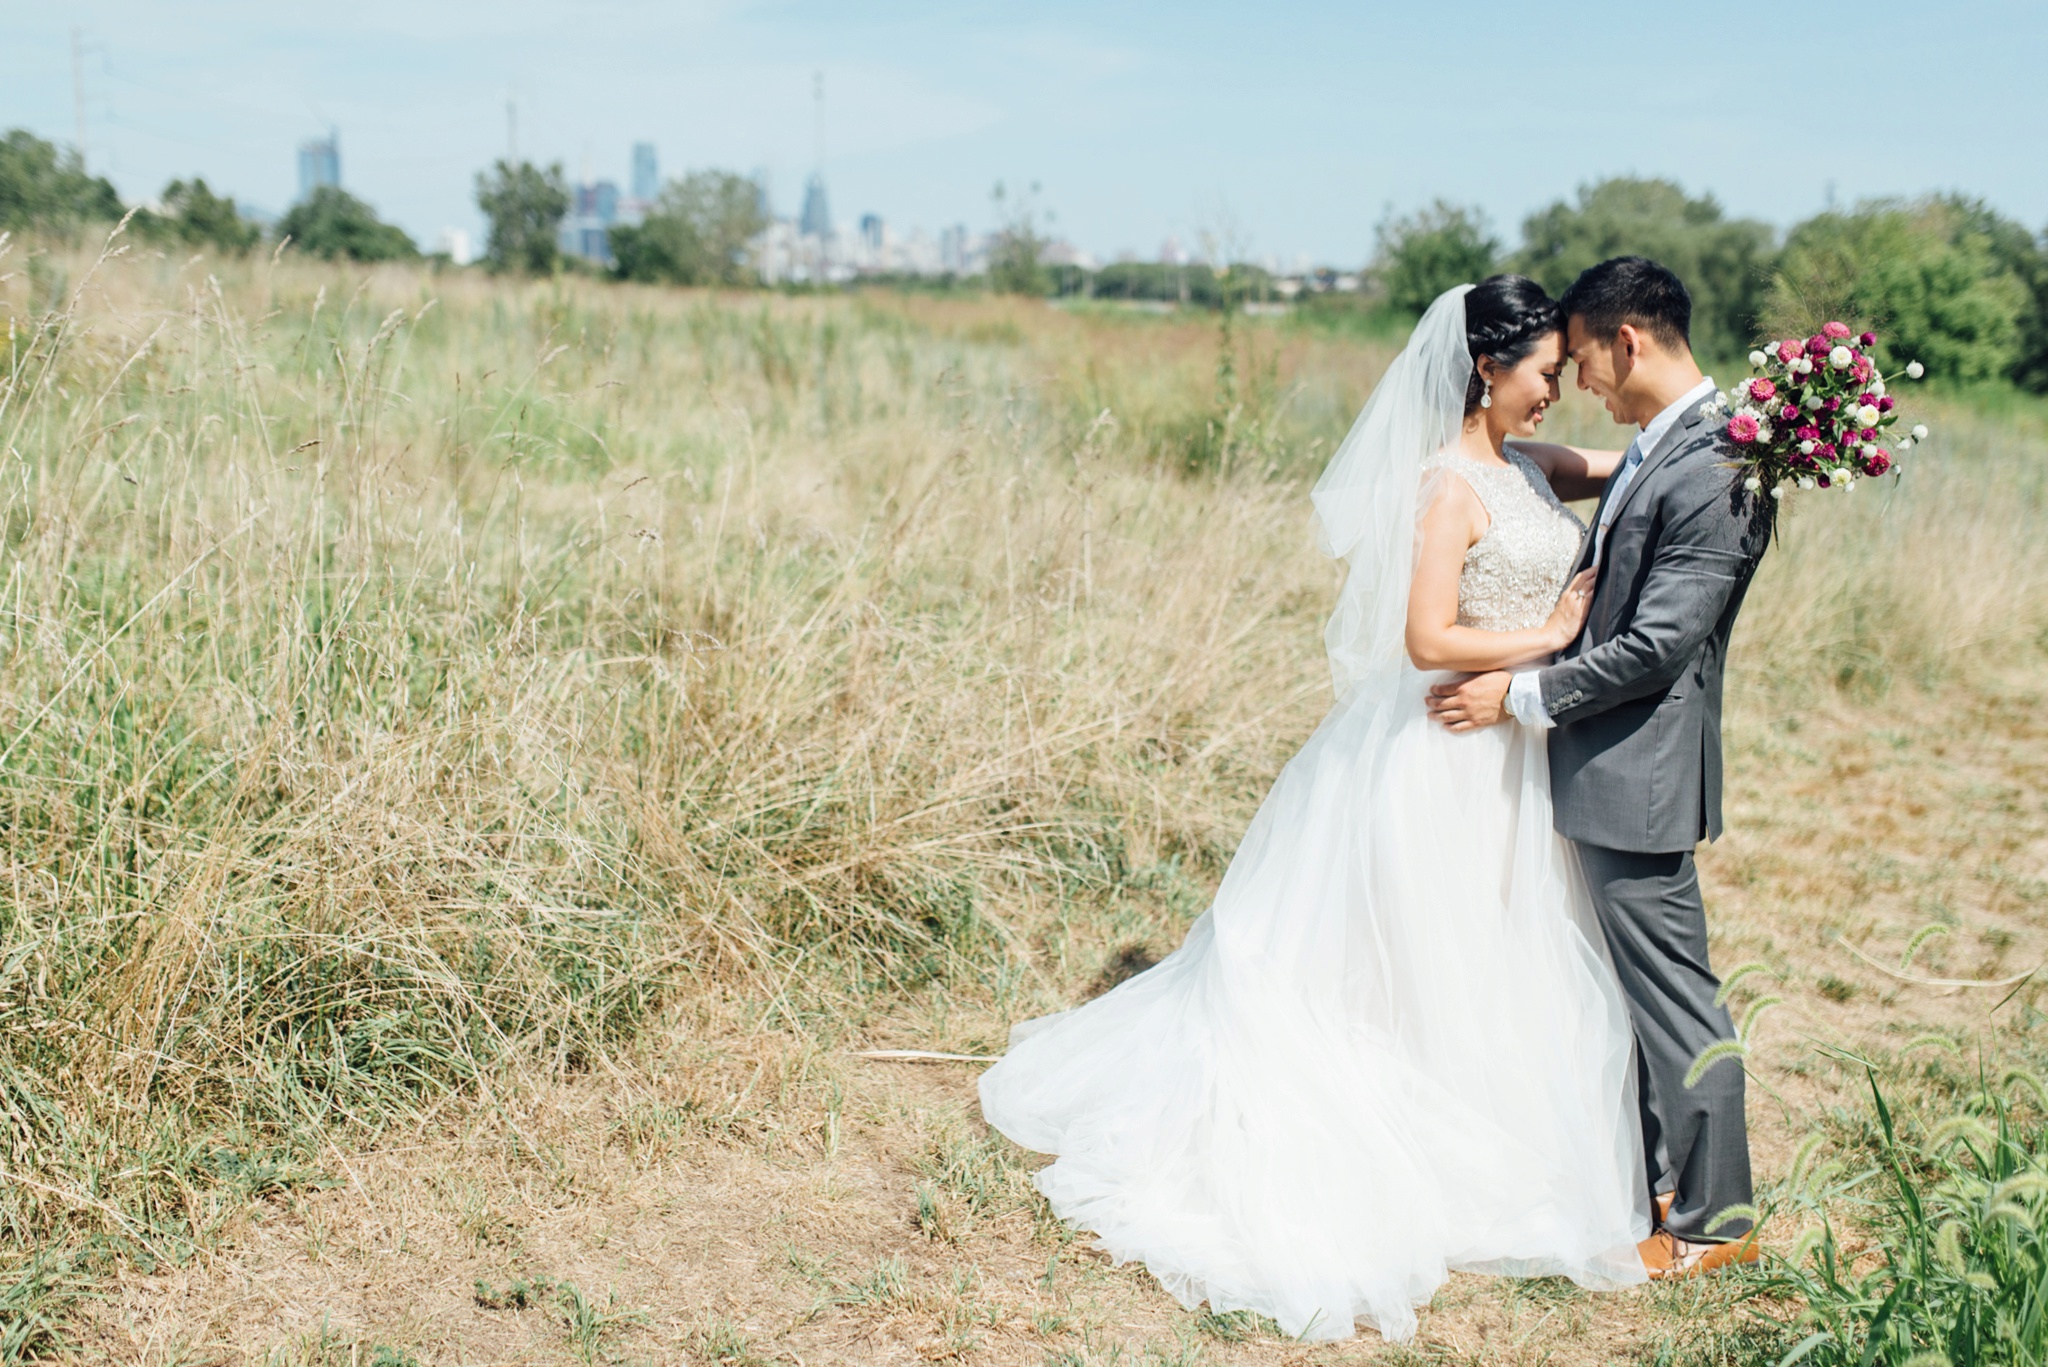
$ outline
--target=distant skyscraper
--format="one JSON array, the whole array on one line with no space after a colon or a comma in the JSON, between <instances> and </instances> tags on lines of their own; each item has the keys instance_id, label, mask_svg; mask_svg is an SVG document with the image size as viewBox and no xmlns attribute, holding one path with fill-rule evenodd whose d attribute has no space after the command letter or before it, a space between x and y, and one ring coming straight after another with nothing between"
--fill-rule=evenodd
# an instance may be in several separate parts
<instances>
[{"instance_id":1,"label":"distant skyscraper","mask_svg":"<svg viewBox=\"0 0 2048 1367\"><path fill-rule=\"evenodd\" d=\"M310 140L301 144L298 151L299 196L302 200L310 196L317 187L340 185L338 132L331 130L328 138Z\"/></svg>"},{"instance_id":2,"label":"distant skyscraper","mask_svg":"<svg viewBox=\"0 0 2048 1367\"><path fill-rule=\"evenodd\" d=\"M473 259L471 239L468 231L460 228L448 227L442 230L437 245L437 251L448 256L454 265L460 266L469 264Z\"/></svg>"},{"instance_id":3,"label":"distant skyscraper","mask_svg":"<svg viewBox=\"0 0 2048 1367\"><path fill-rule=\"evenodd\" d=\"M617 220L619 197L617 184L607 180L575 186L575 212L577 216L595 218L600 224L609 225Z\"/></svg>"},{"instance_id":4,"label":"distant skyscraper","mask_svg":"<svg viewBox=\"0 0 2048 1367\"><path fill-rule=\"evenodd\" d=\"M939 238L939 257L941 269L948 272L963 273L966 265L968 229L962 224L942 229Z\"/></svg>"},{"instance_id":5,"label":"distant skyscraper","mask_svg":"<svg viewBox=\"0 0 2048 1367\"><path fill-rule=\"evenodd\" d=\"M574 187L571 214L566 216L559 230L558 245L567 253L609 265L613 259L609 241L609 231L620 219L621 198L616 184L608 180L580 183Z\"/></svg>"},{"instance_id":6,"label":"distant skyscraper","mask_svg":"<svg viewBox=\"0 0 2048 1367\"><path fill-rule=\"evenodd\" d=\"M648 142L635 142L632 149L632 198L643 201L653 201L658 195L660 190L657 158L655 146Z\"/></svg>"},{"instance_id":7,"label":"distant skyscraper","mask_svg":"<svg viewBox=\"0 0 2048 1367\"><path fill-rule=\"evenodd\" d=\"M884 220L877 214L869 213L862 216L859 222L859 232L863 246L871 253L878 253L882 250L886 234Z\"/></svg>"},{"instance_id":8,"label":"distant skyscraper","mask_svg":"<svg viewBox=\"0 0 2048 1367\"><path fill-rule=\"evenodd\" d=\"M799 223L800 233L809 236L826 237L831 234L832 222L824 180L822 174L814 172L807 182Z\"/></svg>"}]
</instances>

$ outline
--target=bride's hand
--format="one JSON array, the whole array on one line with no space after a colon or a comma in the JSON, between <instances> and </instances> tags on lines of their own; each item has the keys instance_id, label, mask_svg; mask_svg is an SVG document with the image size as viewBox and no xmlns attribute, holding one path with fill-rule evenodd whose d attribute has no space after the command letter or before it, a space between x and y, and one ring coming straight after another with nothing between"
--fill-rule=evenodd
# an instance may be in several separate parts
<instances>
[{"instance_id":1,"label":"bride's hand","mask_svg":"<svg viewBox=\"0 0 2048 1367\"><path fill-rule=\"evenodd\" d=\"M1596 573L1594 569L1589 568L1576 575L1565 588L1545 625L1560 650L1577 637L1583 627L1589 609Z\"/></svg>"}]
</instances>

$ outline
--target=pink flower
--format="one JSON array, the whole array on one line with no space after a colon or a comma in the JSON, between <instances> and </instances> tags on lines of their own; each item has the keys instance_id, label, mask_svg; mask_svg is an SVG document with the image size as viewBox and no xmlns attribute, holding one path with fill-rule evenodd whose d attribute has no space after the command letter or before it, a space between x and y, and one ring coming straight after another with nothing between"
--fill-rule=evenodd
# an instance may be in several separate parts
<instances>
[{"instance_id":1,"label":"pink flower","mask_svg":"<svg viewBox=\"0 0 2048 1367\"><path fill-rule=\"evenodd\" d=\"M1859 339L1860 345L1867 348L1875 345L1877 339L1874 333L1866 331L1860 335Z\"/></svg>"},{"instance_id":2,"label":"pink flower","mask_svg":"<svg viewBox=\"0 0 2048 1367\"><path fill-rule=\"evenodd\" d=\"M1887 452L1880 450L1865 460L1864 465L1865 472L1872 477L1882 476L1891 468L1891 463Z\"/></svg>"},{"instance_id":3,"label":"pink flower","mask_svg":"<svg viewBox=\"0 0 2048 1367\"><path fill-rule=\"evenodd\" d=\"M1816 334L1808 339L1805 349L1810 356L1825 357L1831 349L1831 343L1826 337Z\"/></svg>"},{"instance_id":4,"label":"pink flower","mask_svg":"<svg viewBox=\"0 0 2048 1367\"><path fill-rule=\"evenodd\" d=\"M1816 460L1826 460L1831 459L1836 455L1837 447L1831 442L1823 441L1818 444L1812 454Z\"/></svg>"},{"instance_id":5,"label":"pink flower","mask_svg":"<svg viewBox=\"0 0 2048 1367\"><path fill-rule=\"evenodd\" d=\"M1818 428L1811 426L1801 426L1794 433L1795 438L1800 441L1813 441L1817 443L1821 440L1822 434Z\"/></svg>"},{"instance_id":6,"label":"pink flower","mask_svg":"<svg viewBox=\"0 0 2048 1367\"><path fill-rule=\"evenodd\" d=\"M1868 358L1858 356L1851 368L1851 374L1859 384L1867 384L1874 375L1874 367Z\"/></svg>"},{"instance_id":7,"label":"pink flower","mask_svg":"<svg viewBox=\"0 0 2048 1367\"><path fill-rule=\"evenodd\" d=\"M1881 413L1890 413L1895 406L1894 400L1888 395L1878 398L1875 405Z\"/></svg>"},{"instance_id":8,"label":"pink flower","mask_svg":"<svg viewBox=\"0 0 2048 1367\"><path fill-rule=\"evenodd\" d=\"M1837 340L1849 337L1852 331L1845 325L1837 321L1831 321L1824 325L1822 332L1827 338Z\"/></svg>"},{"instance_id":9,"label":"pink flower","mask_svg":"<svg viewBox=\"0 0 2048 1367\"><path fill-rule=\"evenodd\" d=\"M1788 364L1798 358L1803 353L1803 347L1796 339L1782 340L1778 345L1777 352L1780 361Z\"/></svg>"},{"instance_id":10,"label":"pink flower","mask_svg":"<svg viewBox=\"0 0 2048 1367\"><path fill-rule=\"evenodd\" d=\"M1730 419L1727 425L1727 433L1730 440L1738 444L1749 444L1754 442L1759 432L1759 424L1756 418L1748 414L1737 414Z\"/></svg>"},{"instance_id":11,"label":"pink flower","mask_svg":"<svg viewBox=\"0 0 2048 1367\"><path fill-rule=\"evenodd\" d=\"M1760 377L1749 382L1748 388L1750 396L1759 403L1767 402L1776 396L1776 385L1770 379Z\"/></svg>"},{"instance_id":12,"label":"pink flower","mask_svg":"<svg viewBox=\"0 0 2048 1367\"><path fill-rule=\"evenodd\" d=\"M1798 406L1787 403L1780 411L1779 415L1780 421L1788 425L1795 423L1801 414Z\"/></svg>"}]
</instances>

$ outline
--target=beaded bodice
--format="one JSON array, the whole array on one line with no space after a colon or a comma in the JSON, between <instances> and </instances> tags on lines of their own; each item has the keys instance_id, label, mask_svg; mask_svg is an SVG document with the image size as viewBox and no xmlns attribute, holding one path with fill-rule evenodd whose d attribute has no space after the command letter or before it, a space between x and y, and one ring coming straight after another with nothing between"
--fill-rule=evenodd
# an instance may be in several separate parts
<instances>
[{"instance_id":1,"label":"beaded bodice","mask_svg":"<svg viewBox=\"0 0 2048 1367\"><path fill-rule=\"evenodd\" d=\"M1448 452L1433 463L1462 475L1489 513L1490 525L1465 556L1459 587L1458 624L1487 631L1514 631L1538 627L1550 616L1583 543L1584 524L1558 500L1541 471L1526 457L1509 448L1506 466L1490 466Z\"/></svg>"}]
</instances>

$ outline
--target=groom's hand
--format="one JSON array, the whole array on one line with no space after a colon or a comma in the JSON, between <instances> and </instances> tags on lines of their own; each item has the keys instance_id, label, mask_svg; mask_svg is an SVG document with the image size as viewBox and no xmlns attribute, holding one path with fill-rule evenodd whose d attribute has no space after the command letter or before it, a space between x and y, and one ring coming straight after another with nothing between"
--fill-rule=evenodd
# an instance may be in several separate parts
<instances>
[{"instance_id":1,"label":"groom's hand","mask_svg":"<svg viewBox=\"0 0 2048 1367\"><path fill-rule=\"evenodd\" d=\"M1433 685L1426 702L1431 716L1455 733L1501 723L1512 718L1505 705L1511 677L1507 671L1493 671L1466 677L1461 680Z\"/></svg>"}]
</instances>

